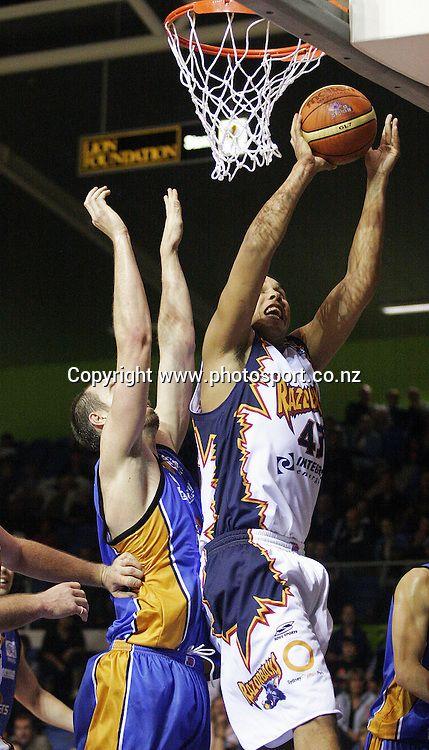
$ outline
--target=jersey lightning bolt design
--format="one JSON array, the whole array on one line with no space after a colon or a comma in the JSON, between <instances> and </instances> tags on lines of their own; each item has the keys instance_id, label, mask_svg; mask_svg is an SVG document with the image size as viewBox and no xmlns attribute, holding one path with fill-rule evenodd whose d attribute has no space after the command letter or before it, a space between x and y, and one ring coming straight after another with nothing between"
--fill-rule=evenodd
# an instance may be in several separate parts
<instances>
[{"instance_id":1,"label":"jersey lightning bolt design","mask_svg":"<svg viewBox=\"0 0 429 750\"><path fill-rule=\"evenodd\" d=\"M210 553L207 557L204 580L204 601L212 616L212 633L229 644L233 634L236 633L239 651L246 666L250 671L251 653L251 635L256 626L268 624L267 616L272 613L272 606L287 606L288 597L292 595L287 584L264 549L253 541L250 529L246 537L240 539L241 531L237 535L237 541L231 533L231 546L226 549L222 543L216 553L216 540L210 544ZM228 579L229 584L226 588L224 578L219 575L219 567L225 554L227 555ZM242 570L252 582L252 588L242 586Z\"/></svg>"},{"instance_id":2,"label":"jersey lightning bolt design","mask_svg":"<svg viewBox=\"0 0 429 750\"><path fill-rule=\"evenodd\" d=\"M191 403L199 460L204 521L202 542L207 543L223 533L238 529L267 529L299 543L304 542L308 533L323 471L324 451L324 432L319 393L312 366L304 342L289 336L284 352L256 336L244 372L248 375L235 384L230 394L220 406L208 413L202 413L199 385Z\"/></svg>"}]
</instances>

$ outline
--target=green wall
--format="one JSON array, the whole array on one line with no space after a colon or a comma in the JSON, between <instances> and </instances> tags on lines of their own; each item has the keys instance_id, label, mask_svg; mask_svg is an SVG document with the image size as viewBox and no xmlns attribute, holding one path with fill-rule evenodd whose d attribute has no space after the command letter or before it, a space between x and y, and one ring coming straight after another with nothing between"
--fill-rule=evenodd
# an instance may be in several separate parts
<instances>
[{"instance_id":1,"label":"green wall","mask_svg":"<svg viewBox=\"0 0 429 750\"><path fill-rule=\"evenodd\" d=\"M68 382L67 373L70 363L47 364L7 368L0 370L1 398L0 432L10 431L20 440L63 437L69 434L68 420L69 406L74 395L82 386ZM429 355L428 337L413 336L395 339L377 340L362 339L349 341L336 356L330 367L338 378L341 370L360 370L362 382L370 383L374 389L375 400L383 402L386 390L391 387L399 387L404 404L408 386L414 385L420 388L425 399L429 400L429 384L428 375ZM341 419L347 402L355 398L360 384L333 383L321 385L324 413ZM100 370L114 368L114 359L72 363L81 369Z\"/></svg>"}]
</instances>

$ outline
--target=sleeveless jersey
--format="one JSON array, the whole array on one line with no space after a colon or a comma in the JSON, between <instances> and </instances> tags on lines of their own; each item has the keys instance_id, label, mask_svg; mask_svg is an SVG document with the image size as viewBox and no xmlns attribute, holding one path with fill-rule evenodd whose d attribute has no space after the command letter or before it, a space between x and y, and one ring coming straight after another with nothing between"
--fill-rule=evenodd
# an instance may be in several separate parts
<instances>
[{"instance_id":1,"label":"sleeveless jersey","mask_svg":"<svg viewBox=\"0 0 429 750\"><path fill-rule=\"evenodd\" d=\"M195 434L198 448L204 520L202 542L207 543L219 535L232 530L255 528L267 529L302 544L308 534L322 476L324 456L324 432L319 391L306 347L300 339L289 337L283 354L273 346L255 335L249 358L239 381L222 404L211 412L201 413L200 384L191 402Z\"/></svg>"},{"instance_id":2,"label":"sleeveless jersey","mask_svg":"<svg viewBox=\"0 0 429 750\"><path fill-rule=\"evenodd\" d=\"M141 519L132 527L113 540L110 535L105 522L97 462L95 469L94 499L97 516L97 526L99 545L103 562L109 566L121 552L130 552L143 564L144 579L136 599L128 598L112 598L117 618L107 632L107 639L110 644L115 640L124 640L135 645L164 649L186 651L207 641L199 580L200 557L198 547L198 534L201 529L201 504L199 491L193 479L177 455L167 447L157 446L160 469L160 481L155 497Z\"/></svg>"},{"instance_id":3,"label":"sleeveless jersey","mask_svg":"<svg viewBox=\"0 0 429 750\"><path fill-rule=\"evenodd\" d=\"M10 631L0 635L0 660L0 738L5 731L9 720L13 705L15 690L16 680L20 657L21 644L19 634L15 631Z\"/></svg>"},{"instance_id":4,"label":"sleeveless jersey","mask_svg":"<svg viewBox=\"0 0 429 750\"><path fill-rule=\"evenodd\" d=\"M420 741L429 740L429 703L418 699L396 683L392 634L392 625L394 606L394 599L392 599L389 616L386 643L386 648L383 672L383 684L380 696L371 708L368 728L373 736L387 740L399 740ZM429 670L429 641L422 659L422 665ZM422 567L429 568L429 562Z\"/></svg>"}]
</instances>

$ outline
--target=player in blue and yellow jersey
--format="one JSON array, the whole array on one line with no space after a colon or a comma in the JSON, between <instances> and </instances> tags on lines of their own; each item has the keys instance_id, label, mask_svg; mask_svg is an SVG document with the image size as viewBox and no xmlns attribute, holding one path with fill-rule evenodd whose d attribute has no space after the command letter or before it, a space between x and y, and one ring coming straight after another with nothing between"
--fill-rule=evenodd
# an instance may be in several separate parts
<instances>
[{"instance_id":1,"label":"player in blue and yellow jersey","mask_svg":"<svg viewBox=\"0 0 429 750\"><path fill-rule=\"evenodd\" d=\"M0 737L4 735L9 721L15 697L34 715L47 724L72 732L73 728L73 716L70 708L41 687L35 675L27 662L19 634L15 629L0 634ZM14 573L2 565L0 571L0 597L3 601L9 594L13 583ZM62 587L54 587L51 592L56 592L58 603L58 612L67 615L67 606L64 610L64 599L61 595ZM5 747L12 747L4 739ZM36 596L43 598L44 592ZM2 746L0 739L0 750Z\"/></svg>"},{"instance_id":2,"label":"player in blue and yellow jersey","mask_svg":"<svg viewBox=\"0 0 429 750\"><path fill-rule=\"evenodd\" d=\"M389 616L383 676L383 684L381 694L371 709L365 750L429 750L429 562L420 567L414 568L399 581L392 602Z\"/></svg>"},{"instance_id":3,"label":"player in blue and yellow jersey","mask_svg":"<svg viewBox=\"0 0 429 750\"><path fill-rule=\"evenodd\" d=\"M158 401L155 411L148 402L149 378L137 377L133 386L121 374L116 380L89 387L75 399L72 409L72 426L79 441L101 452L95 475L95 500L100 548L104 563L111 562L119 553L130 552L143 564L144 580L136 599L115 600L116 618L107 635L110 649L89 661L75 705L75 731L78 750L208 750L210 739L209 699L201 655L207 629L202 603L199 576L198 534L201 524L201 505L197 487L177 455L188 426L191 382L158 382ZM113 315L117 352L117 372L128 375L150 369L152 321L145 293L126 226L106 202L107 188L93 188L84 202L95 226L112 239L114 250L114 292ZM176 191L169 189L165 198L166 222L161 245L162 293L158 327L161 372L193 370L194 359L194 332L189 294L177 254L182 232L181 206Z\"/></svg>"}]
</instances>

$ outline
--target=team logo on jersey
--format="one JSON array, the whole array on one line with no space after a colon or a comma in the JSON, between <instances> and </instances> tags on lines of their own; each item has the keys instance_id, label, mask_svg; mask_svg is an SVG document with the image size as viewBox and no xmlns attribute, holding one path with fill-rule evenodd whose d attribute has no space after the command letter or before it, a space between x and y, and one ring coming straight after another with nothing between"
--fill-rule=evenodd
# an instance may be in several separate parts
<instances>
[{"instance_id":1,"label":"team logo on jersey","mask_svg":"<svg viewBox=\"0 0 429 750\"><path fill-rule=\"evenodd\" d=\"M294 471L294 452L290 452L287 457L277 457L277 474L284 474L288 471Z\"/></svg>"},{"instance_id":2,"label":"team logo on jersey","mask_svg":"<svg viewBox=\"0 0 429 750\"><path fill-rule=\"evenodd\" d=\"M6 654L8 658L12 660L16 660L17 658L17 654L16 645L14 641L6 640Z\"/></svg>"},{"instance_id":3,"label":"team logo on jersey","mask_svg":"<svg viewBox=\"0 0 429 750\"><path fill-rule=\"evenodd\" d=\"M295 621L291 621L282 624L277 627L274 637L275 641L282 638L293 634L297 634L298 630L292 630Z\"/></svg>"},{"instance_id":4,"label":"team logo on jersey","mask_svg":"<svg viewBox=\"0 0 429 750\"><path fill-rule=\"evenodd\" d=\"M260 666L252 677L246 682L238 682L237 684L241 692L249 704L261 708L270 710L274 708L278 702L286 698L285 694L280 690L278 686L282 676L282 671L275 654L272 652L269 658ZM261 704L258 702L260 697L265 690L265 694L262 698Z\"/></svg>"},{"instance_id":5,"label":"team logo on jersey","mask_svg":"<svg viewBox=\"0 0 429 750\"><path fill-rule=\"evenodd\" d=\"M183 474L183 468L179 461L172 457L161 454L161 462L164 467L171 472L175 472L181 475Z\"/></svg>"},{"instance_id":6,"label":"team logo on jersey","mask_svg":"<svg viewBox=\"0 0 429 750\"><path fill-rule=\"evenodd\" d=\"M310 645L304 641L300 640L293 640L287 644L283 652L283 659L289 670L296 672L305 672L311 669L314 665L314 652Z\"/></svg>"},{"instance_id":7,"label":"team logo on jersey","mask_svg":"<svg viewBox=\"0 0 429 750\"><path fill-rule=\"evenodd\" d=\"M310 412L317 413L321 413L321 409L319 393L316 385L300 387L290 385L283 381L276 383L277 411L278 418L284 417L292 432L294 432L292 421L293 417Z\"/></svg>"}]
</instances>

